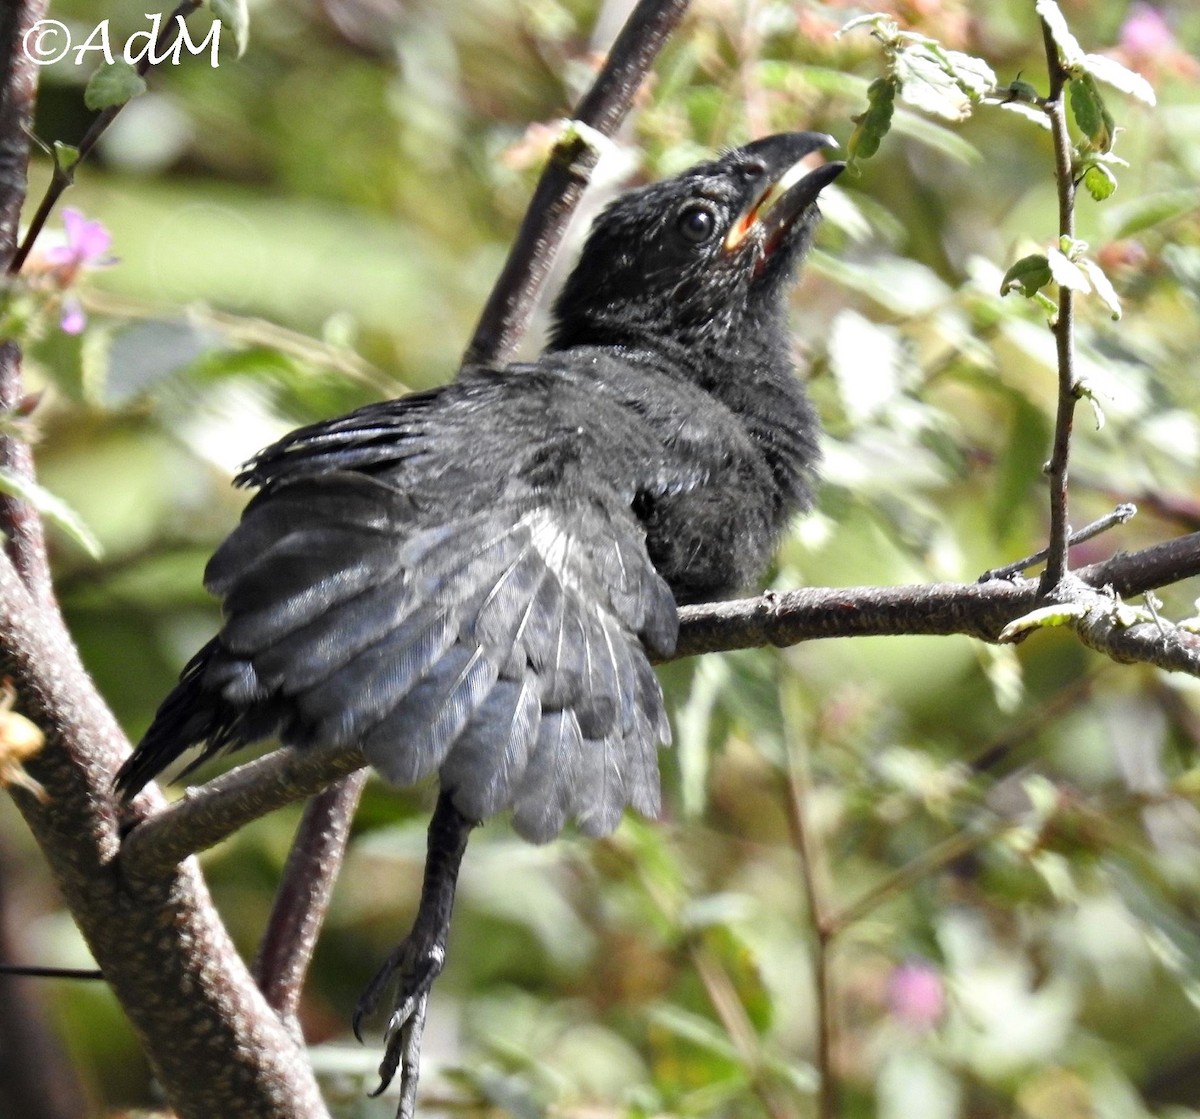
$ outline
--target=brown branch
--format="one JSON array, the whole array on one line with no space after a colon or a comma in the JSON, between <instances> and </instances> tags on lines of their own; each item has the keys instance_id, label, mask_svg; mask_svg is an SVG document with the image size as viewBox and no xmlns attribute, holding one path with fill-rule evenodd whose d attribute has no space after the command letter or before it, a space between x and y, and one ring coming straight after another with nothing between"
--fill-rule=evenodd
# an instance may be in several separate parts
<instances>
[{"instance_id":1,"label":"brown branch","mask_svg":"<svg viewBox=\"0 0 1200 1119\"><path fill-rule=\"evenodd\" d=\"M553 149L504 266L484 310L463 358L466 365L508 360L527 327L534 305L571 215L583 193L600 154L580 130L569 127ZM623 121L636 94L657 55L688 7L688 0L639 0L613 45L594 84L576 108L572 121L605 136L612 136Z\"/></svg>"},{"instance_id":2,"label":"brown branch","mask_svg":"<svg viewBox=\"0 0 1200 1119\"><path fill-rule=\"evenodd\" d=\"M134 877L154 877L195 851L206 849L258 817L322 791L331 783L365 766L366 760L358 746L317 747L301 750L284 747L243 765L199 787L188 789L183 798L144 820L124 838L121 857L126 873Z\"/></svg>"},{"instance_id":3,"label":"brown branch","mask_svg":"<svg viewBox=\"0 0 1200 1119\"><path fill-rule=\"evenodd\" d=\"M46 14L44 0L27 0L4 6L0 19L0 44L3 84L0 90L0 265L7 265L14 257L20 214L26 193L30 129L37 82L37 68L21 49L26 33ZM5 536L5 550L29 589L41 603L53 600L41 518L28 503L5 493L0 496L0 528ZM12 412L23 396L20 349L13 341L0 342L0 413ZM32 453L27 443L11 435L0 437L0 467L25 478L33 478Z\"/></svg>"},{"instance_id":4,"label":"brown branch","mask_svg":"<svg viewBox=\"0 0 1200 1119\"><path fill-rule=\"evenodd\" d=\"M268 924L252 969L255 978L269 1004L287 1021L296 1015L307 970L329 906L334 884L345 852L353 817L368 775L363 768L324 789L309 801L292 845Z\"/></svg>"},{"instance_id":5,"label":"brown branch","mask_svg":"<svg viewBox=\"0 0 1200 1119\"><path fill-rule=\"evenodd\" d=\"M0 555L0 645L23 712L46 734L46 745L26 766L48 794L46 802L13 788L12 795L53 871L55 881L106 979L126 1011L174 1107L183 1119L207 1119L214 1115L252 1113L265 1119L323 1119L327 1116L305 1054L259 994L218 917L195 862L188 859L170 871L133 882L124 877L116 857L120 847L119 825L111 794L111 777L129 745L89 678L58 615L34 602L12 565ZM154 807L152 796L140 802L143 812Z\"/></svg>"},{"instance_id":6,"label":"brown branch","mask_svg":"<svg viewBox=\"0 0 1200 1119\"><path fill-rule=\"evenodd\" d=\"M120 831L111 791L111 777L130 746L83 668L53 598L39 517L22 503L0 503L0 522L9 541L0 555L0 655L22 711L45 735L45 745L27 766L47 794L44 801L16 787L10 792L48 862L58 888L107 981L124 1008L172 1105L183 1119L243 1114L269 1119L328 1119L303 1046L295 1041L259 993L219 919L194 860L133 883L122 876L118 863ZM29 123L36 84L36 69L21 48L26 33L44 13L40 0L0 5L0 260L14 257L16 222L25 197ZM16 344L0 346L0 405L11 407L21 395L21 354ZM0 448L5 467L31 474L28 446L6 438ZM142 812L155 806L152 794L141 801Z\"/></svg>"},{"instance_id":7,"label":"brown branch","mask_svg":"<svg viewBox=\"0 0 1200 1119\"><path fill-rule=\"evenodd\" d=\"M986 583L804 589L784 594L769 593L756 598L681 608L681 634L673 659L705 653L773 645L783 647L814 639L871 635L965 635L996 643L1005 625L1050 602L1034 581L994 581ZM123 861L139 874L155 874L194 851L211 846L258 816L310 795L366 763L359 748L343 747L284 748L241 766L199 788L189 790L184 798L138 826L125 840ZM1073 573L1087 589L1110 587L1119 595L1132 596L1200 574L1200 532L1131 554L1121 554ZM1080 636L1093 649L1192 672L1191 635L1119 629L1095 618L1093 632L1081 631Z\"/></svg>"},{"instance_id":8,"label":"brown branch","mask_svg":"<svg viewBox=\"0 0 1200 1119\"><path fill-rule=\"evenodd\" d=\"M1070 446L1078 387L1075 370L1074 292L1061 282L1058 286L1058 312L1052 328L1056 343L1058 374L1058 392L1052 455L1047 468L1050 493L1050 525L1047 563L1042 579L1042 590L1047 593L1068 571L1068 538L1069 534L1068 485ZM1069 76L1063 66L1049 26L1043 18L1041 24L1050 81L1048 98L1043 106L1050 118L1055 160L1055 175L1058 199L1058 233L1061 245L1063 239L1075 240L1074 200L1075 195L1070 138L1066 114L1066 83Z\"/></svg>"}]
</instances>

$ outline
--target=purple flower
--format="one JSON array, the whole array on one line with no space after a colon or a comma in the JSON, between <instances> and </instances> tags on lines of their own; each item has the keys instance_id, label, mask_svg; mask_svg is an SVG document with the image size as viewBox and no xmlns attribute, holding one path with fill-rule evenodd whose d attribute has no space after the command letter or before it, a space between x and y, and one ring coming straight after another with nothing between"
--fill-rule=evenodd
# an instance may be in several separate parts
<instances>
[{"instance_id":1,"label":"purple flower","mask_svg":"<svg viewBox=\"0 0 1200 1119\"><path fill-rule=\"evenodd\" d=\"M112 241L111 235L101 222L86 219L81 212L72 208L67 208L63 210L64 242L48 247L44 255L47 262L57 270L65 287L82 268L105 267L115 262L108 252Z\"/></svg>"},{"instance_id":2,"label":"purple flower","mask_svg":"<svg viewBox=\"0 0 1200 1119\"><path fill-rule=\"evenodd\" d=\"M941 1018L945 1009L945 989L941 974L933 965L923 960L911 960L895 967L889 976L887 994L889 1007L893 1016L903 1024L918 1030L927 1030L933 1028Z\"/></svg>"},{"instance_id":3,"label":"purple flower","mask_svg":"<svg viewBox=\"0 0 1200 1119\"><path fill-rule=\"evenodd\" d=\"M116 260L108 254L113 237L101 222L87 219L78 209L66 208L63 212L63 230L52 243L43 244L40 238L26 269L26 275L41 276L41 287L57 293L67 292L83 270L111 266ZM60 328L68 334L80 334L86 325L87 319L80 300L70 293L61 297Z\"/></svg>"}]
</instances>

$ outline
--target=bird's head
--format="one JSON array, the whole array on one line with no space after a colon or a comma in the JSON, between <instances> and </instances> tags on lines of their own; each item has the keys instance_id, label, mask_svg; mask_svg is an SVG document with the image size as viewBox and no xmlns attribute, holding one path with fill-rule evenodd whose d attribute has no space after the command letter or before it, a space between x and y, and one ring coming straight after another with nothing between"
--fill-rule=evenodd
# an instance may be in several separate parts
<instances>
[{"instance_id":1,"label":"bird's head","mask_svg":"<svg viewBox=\"0 0 1200 1119\"><path fill-rule=\"evenodd\" d=\"M838 161L809 166L805 158L834 142L827 134L792 131L762 138L664 181L626 193L607 207L594 222L579 260L555 304L552 347L658 339L719 347L724 339L737 344L750 323L779 318L784 290L810 243L819 215L816 203L819 194L846 166Z\"/></svg>"}]
</instances>

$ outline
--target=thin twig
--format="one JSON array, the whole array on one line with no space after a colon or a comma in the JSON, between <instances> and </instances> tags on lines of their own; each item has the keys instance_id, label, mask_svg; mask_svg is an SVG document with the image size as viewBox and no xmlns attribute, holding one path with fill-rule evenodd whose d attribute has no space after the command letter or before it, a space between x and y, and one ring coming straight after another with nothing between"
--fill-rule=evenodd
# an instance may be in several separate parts
<instances>
[{"instance_id":1,"label":"thin twig","mask_svg":"<svg viewBox=\"0 0 1200 1119\"><path fill-rule=\"evenodd\" d=\"M852 903L828 916L826 933L833 940L888 900L902 893L921 880L981 846L1014 825L1012 821L997 819L980 828L964 830L947 838L883 879Z\"/></svg>"},{"instance_id":2,"label":"thin twig","mask_svg":"<svg viewBox=\"0 0 1200 1119\"><path fill-rule=\"evenodd\" d=\"M1068 570L1068 476L1071 438L1078 387L1075 370L1074 293L1065 284L1058 284L1058 314L1052 327L1056 343L1058 374L1058 394L1052 455L1047 469L1050 493L1050 525L1047 564L1040 583L1045 594L1061 580ZM1043 106L1050 119L1055 161L1055 172L1058 200L1058 232L1061 245L1065 239L1073 241L1075 234L1074 204L1076 187L1073 175L1072 152L1066 112L1066 83L1069 77L1060 60L1057 45L1048 24L1042 18L1041 23L1049 76L1049 95Z\"/></svg>"},{"instance_id":3,"label":"thin twig","mask_svg":"<svg viewBox=\"0 0 1200 1119\"><path fill-rule=\"evenodd\" d=\"M1111 512L1079 530L1070 534L1067 543L1070 548L1090 540L1116 526L1128 522L1137 514L1137 506L1132 503L1122 503ZM979 577L978 582L985 582L995 579L1010 579L1047 558L1051 550L1047 547L1018 561L988 570Z\"/></svg>"},{"instance_id":4,"label":"thin twig","mask_svg":"<svg viewBox=\"0 0 1200 1119\"><path fill-rule=\"evenodd\" d=\"M764 1110L771 1119L789 1119L795 1112L765 1071L761 1041L732 977L713 951L700 939L691 939L688 944L689 956L714 1011L738 1053L739 1058L749 1075L750 1087L758 1097Z\"/></svg>"},{"instance_id":5,"label":"thin twig","mask_svg":"<svg viewBox=\"0 0 1200 1119\"><path fill-rule=\"evenodd\" d=\"M662 47L687 10L689 0L639 0L613 45L595 82L576 108L571 124L584 125L584 129L568 128L551 153L511 249L463 358L466 365L508 360L527 327L539 291L547 275L558 246L600 155L593 143L583 136L585 129L611 138L623 121L635 95Z\"/></svg>"},{"instance_id":6,"label":"thin twig","mask_svg":"<svg viewBox=\"0 0 1200 1119\"><path fill-rule=\"evenodd\" d=\"M824 863L819 842L809 820L813 801L810 759L806 740L795 726L787 696L780 695L785 720L788 767L785 803L789 827L799 860L802 881L814 935L813 963L817 1021L818 1119L836 1119L839 1113L839 1082L836 1065L838 1027L836 1002L833 988L831 951L833 938L824 883Z\"/></svg>"},{"instance_id":7,"label":"thin twig","mask_svg":"<svg viewBox=\"0 0 1200 1119\"><path fill-rule=\"evenodd\" d=\"M0 974L26 977L91 981L104 979L103 973L98 969L60 967L43 965L0 964Z\"/></svg>"},{"instance_id":8,"label":"thin twig","mask_svg":"<svg viewBox=\"0 0 1200 1119\"><path fill-rule=\"evenodd\" d=\"M286 1020L293 1018L297 1011L306 973L331 899L334 883L345 853L352 820L368 776L365 768L343 778L312 798L307 805L289 854L262 942L251 972L270 1005Z\"/></svg>"},{"instance_id":9,"label":"thin twig","mask_svg":"<svg viewBox=\"0 0 1200 1119\"><path fill-rule=\"evenodd\" d=\"M56 160L51 180L37 208L19 248L9 264L8 272L14 275L19 273L59 198L72 183L76 169L91 152L100 138L123 109L125 103L104 108L99 112L76 147L77 157L70 167L64 170ZM173 12L160 27L152 45L141 58L136 67L138 74L144 77L154 65L152 58L162 59L180 33L180 24L202 4L203 0L180 0Z\"/></svg>"}]
</instances>

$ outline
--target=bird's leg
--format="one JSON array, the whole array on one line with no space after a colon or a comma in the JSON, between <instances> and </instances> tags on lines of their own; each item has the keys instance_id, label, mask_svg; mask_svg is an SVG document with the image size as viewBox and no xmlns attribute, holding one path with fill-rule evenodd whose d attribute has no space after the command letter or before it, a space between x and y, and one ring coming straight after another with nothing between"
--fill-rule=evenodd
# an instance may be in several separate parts
<instances>
[{"instance_id":1,"label":"bird's leg","mask_svg":"<svg viewBox=\"0 0 1200 1119\"><path fill-rule=\"evenodd\" d=\"M412 1119L418 1080L420 1048L430 988L443 967L458 873L474 821L468 820L453 806L449 793L441 792L430 823L424 877L418 910L412 929L372 979L358 1002L353 1018L353 1030L361 1042L361 1021L375 1010L385 992L395 983L396 993L385 1033L386 1052L379 1068L381 1083L372 1096L382 1093L399 1070L402 1091L396 1119Z\"/></svg>"}]
</instances>

